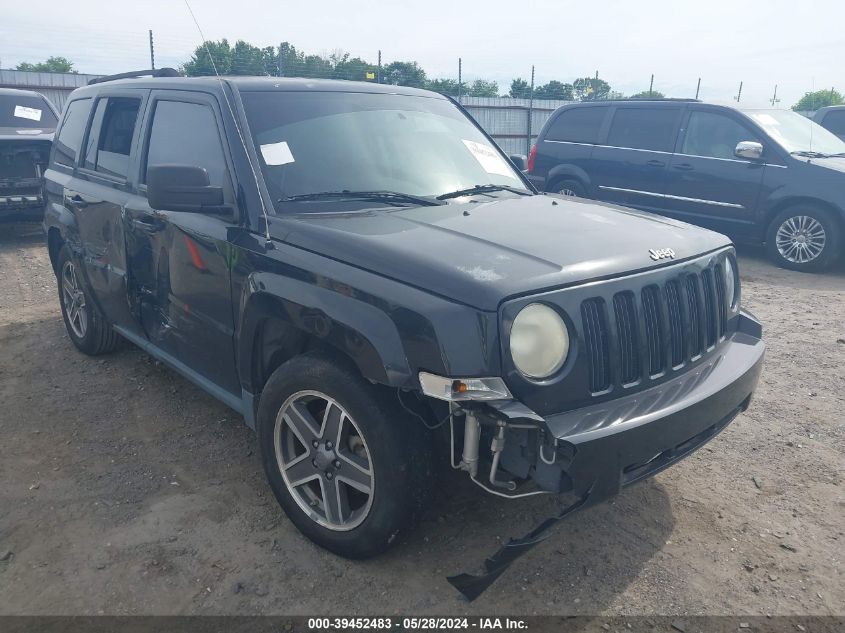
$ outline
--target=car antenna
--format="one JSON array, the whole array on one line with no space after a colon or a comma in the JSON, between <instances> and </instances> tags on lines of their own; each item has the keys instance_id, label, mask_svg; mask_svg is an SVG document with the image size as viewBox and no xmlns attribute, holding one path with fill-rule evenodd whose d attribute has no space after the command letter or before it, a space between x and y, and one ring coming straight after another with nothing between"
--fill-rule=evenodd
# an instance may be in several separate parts
<instances>
[{"instance_id":1,"label":"car antenna","mask_svg":"<svg viewBox=\"0 0 845 633\"><path fill-rule=\"evenodd\" d=\"M235 128L244 150L246 152L248 161L255 183L261 205L261 208L264 220L265 236L265 247L269 248L273 248L269 228L269 221L265 202L261 193L258 175L254 165L250 157L249 151L238 121L231 103L224 83L218 72L207 41L196 17L190 5L188 0L184 0L187 9L200 35L203 46L208 56L215 75L220 84L226 104L234 122Z\"/></svg>"}]
</instances>

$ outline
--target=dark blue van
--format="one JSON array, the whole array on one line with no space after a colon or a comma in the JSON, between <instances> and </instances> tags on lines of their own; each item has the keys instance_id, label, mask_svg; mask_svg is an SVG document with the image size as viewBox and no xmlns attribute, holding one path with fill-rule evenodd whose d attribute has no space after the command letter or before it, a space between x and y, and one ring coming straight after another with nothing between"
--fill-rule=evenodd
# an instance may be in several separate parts
<instances>
[{"instance_id":1,"label":"dark blue van","mask_svg":"<svg viewBox=\"0 0 845 633\"><path fill-rule=\"evenodd\" d=\"M728 234L737 242L764 243L775 263L799 271L819 271L831 265L841 253L845 218L845 142L809 119L791 111L710 104L692 100L665 100L655 101L611 101L570 104L557 109L543 127L527 163L529 176L538 189L611 202L681 219Z\"/></svg>"}]
</instances>

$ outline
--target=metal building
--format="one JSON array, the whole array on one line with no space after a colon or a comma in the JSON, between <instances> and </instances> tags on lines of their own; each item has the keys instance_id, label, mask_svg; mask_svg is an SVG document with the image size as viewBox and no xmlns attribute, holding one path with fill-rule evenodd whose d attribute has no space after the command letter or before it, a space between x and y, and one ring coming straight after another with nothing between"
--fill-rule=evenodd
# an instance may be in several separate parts
<instances>
[{"instance_id":1,"label":"metal building","mask_svg":"<svg viewBox=\"0 0 845 633\"><path fill-rule=\"evenodd\" d=\"M0 69L0 88L12 88L37 91L47 98L61 111L70 94L74 89L87 85L88 81L100 75L64 73L35 72Z\"/></svg>"}]
</instances>

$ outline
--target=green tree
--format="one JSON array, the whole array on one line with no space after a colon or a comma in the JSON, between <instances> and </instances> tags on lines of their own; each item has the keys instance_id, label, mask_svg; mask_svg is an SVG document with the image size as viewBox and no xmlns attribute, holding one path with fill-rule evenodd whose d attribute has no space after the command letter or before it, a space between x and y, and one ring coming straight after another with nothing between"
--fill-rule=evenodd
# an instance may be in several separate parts
<instances>
[{"instance_id":1,"label":"green tree","mask_svg":"<svg viewBox=\"0 0 845 633\"><path fill-rule=\"evenodd\" d=\"M574 94L577 99L582 101L606 99L611 90L610 86L606 81L592 77L577 78L573 83Z\"/></svg>"},{"instance_id":2,"label":"green tree","mask_svg":"<svg viewBox=\"0 0 845 633\"><path fill-rule=\"evenodd\" d=\"M414 61L394 61L384 67L382 73L382 83L421 88L426 88L427 79L425 71Z\"/></svg>"},{"instance_id":3,"label":"green tree","mask_svg":"<svg viewBox=\"0 0 845 633\"><path fill-rule=\"evenodd\" d=\"M665 94L661 92L652 90L652 91L645 90L632 95L628 98L633 99L665 99Z\"/></svg>"},{"instance_id":4,"label":"green tree","mask_svg":"<svg viewBox=\"0 0 845 633\"><path fill-rule=\"evenodd\" d=\"M20 63L16 66L16 70L25 71L63 73L71 73L75 74L79 71L73 70L73 62L64 57L56 56L51 56L46 61L36 63L24 62Z\"/></svg>"},{"instance_id":5,"label":"green tree","mask_svg":"<svg viewBox=\"0 0 845 633\"><path fill-rule=\"evenodd\" d=\"M509 96L513 98L530 98L531 88L529 83L525 79L519 78L512 79Z\"/></svg>"},{"instance_id":6,"label":"green tree","mask_svg":"<svg viewBox=\"0 0 845 633\"><path fill-rule=\"evenodd\" d=\"M221 75L232 74L232 48L226 38L218 42L208 41L196 48L190 60L183 65L183 70L187 76L214 76L215 70Z\"/></svg>"},{"instance_id":7,"label":"green tree","mask_svg":"<svg viewBox=\"0 0 845 633\"><path fill-rule=\"evenodd\" d=\"M333 77L337 79L342 79L358 81L367 81L367 74L370 73L374 76L369 81L374 81L377 76L377 66L370 63L358 57L350 58L349 53L336 54L329 56L333 66Z\"/></svg>"},{"instance_id":8,"label":"green tree","mask_svg":"<svg viewBox=\"0 0 845 633\"><path fill-rule=\"evenodd\" d=\"M573 85L555 80L551 80L547 84L536 87L534 91L534 98L540 99L573 100Z\"/></svg>"},{"instance_id":9,"label":"green tree","mask_svg":"<svg viewBox=\"0 0 845 633\"><path fill-rule=\"evenodd\" d=\"M435 92L455 97L459 95L459 85L457 80L440 78L438 79L433 79L428 81L426 88Z\"/></svg>"},{"instance_id":10,"label":"green tree","mask_svg":"<svg viewBox=\"0 0 845 633\"><path fill-rule=\"evenodd\" d=\"M467 93L469 96L480 97L498 97L498 83L494 81L490 81L479 79L473 82L468 88Z\"/></svg>"},{"instance_id":11,"label":"green tree","mask_svg":"<svg viewBox=\"0 0 845 633\"><path fill-rule=\"evenodd\" d=\"M813 92L807 92L796 104L792 106L792 110L797 111L813 111L826 106L845 104L845 99L842 94L835 90L832 89L828 90L820 90Z\"/></svg>"}]
</instances>

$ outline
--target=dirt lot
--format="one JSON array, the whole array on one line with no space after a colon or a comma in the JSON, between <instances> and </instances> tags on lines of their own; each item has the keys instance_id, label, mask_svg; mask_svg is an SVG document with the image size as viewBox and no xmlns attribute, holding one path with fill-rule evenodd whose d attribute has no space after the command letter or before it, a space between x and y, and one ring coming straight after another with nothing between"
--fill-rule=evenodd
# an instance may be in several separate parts
<instances>
[{"instance_id":1,"label":"dirt lot","mask_svg":"<svg viewBox=\"0 0 845 633\"><path fill-rule=\"evenodd\" d=\"M53 278L39 228L0 229L0 614L350 614L354 613L665 614L844 614L845 484L845 267L821 277L776 270L755 251L741 252L744 304L763 320L769 349L761 385L752 407L709 445L677 466L625 492L613 502L585 511L516 565L476 602L468 605L443 579L449 573L471 571L507 537L520 534L557 509L556 499L544 498L511 502L484 495L459 475L449 480L429 518L409 540L377 560L357 564L336 558L303 539L283 516L265 484L252 434L235 414L140 351L131 348L96 360L77 353L64 333Z\"/></svg>"}]
</instances>

